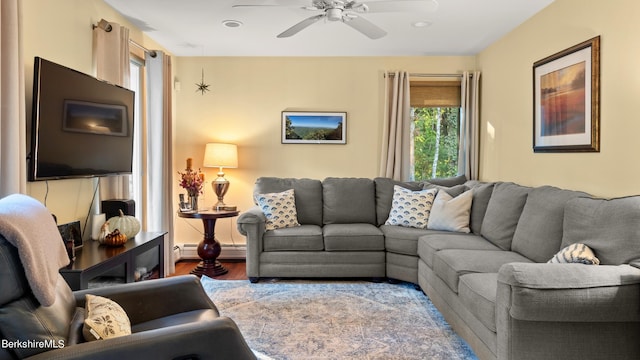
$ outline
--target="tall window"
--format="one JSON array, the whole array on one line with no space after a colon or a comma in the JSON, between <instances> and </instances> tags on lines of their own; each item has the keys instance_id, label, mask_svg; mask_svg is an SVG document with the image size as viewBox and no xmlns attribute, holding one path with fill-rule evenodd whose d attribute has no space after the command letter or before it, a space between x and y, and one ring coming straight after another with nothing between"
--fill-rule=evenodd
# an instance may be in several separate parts
<instances>
[{"instance_id":1,"label":"tall window","mask_svg":"<svg viewBox=\"0 0 640 360\"><path fill-rule=\"evenodd\" d=\"M413 180L425 180L437 177L448 177L458 175L458 156L460 132L460 81L412 81L410 85L412 126L411 131L411 175Z\"/></svg>"},{"instance_id":2,"label":"tall window","mask_svg":"<svg viewBox=\"0 0 640 360\"><path fill-rule=\"evenodd\" d=\"M132 176L130 176L130 182L131 196L140 210L142 209L141 205L143 204L142 200L142 149L142 114L143 74L143 69L144 65L142 60L132 55L130 63L130 89L135 92L134 113L134 136L133 163ZM136 212L138 218L142 217L141 211Z\"/></svg>"}]
</instances>

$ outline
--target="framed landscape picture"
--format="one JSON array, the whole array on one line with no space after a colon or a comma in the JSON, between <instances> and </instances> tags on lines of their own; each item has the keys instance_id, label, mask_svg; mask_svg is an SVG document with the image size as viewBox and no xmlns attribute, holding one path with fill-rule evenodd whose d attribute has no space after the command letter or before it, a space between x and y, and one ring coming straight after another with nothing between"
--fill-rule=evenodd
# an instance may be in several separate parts
<instances>
[{"instance_id":1,"label":"framed landscape picture","mask_svg":"<svg viewBox=\"0 0 640 360\"><path fill-rule=\"evenodd\" d=\"M600 144L599 133L600 109L599 100L600 37L596 37L534 63L533 67L534 101L533 148L535 152L598 152Z\"/></svg>"},{"instance_id":2,"label":"framed landscape picture","mask_svg":"<svg viewBox=\"0 0 640 360\"><path fill-rule=\"evenodd\" d=\"M346 133L347 119L346 112L302 112L282 111L282 127L281 142L284 144L346 144Z\"/></svg>"}]
</instances>

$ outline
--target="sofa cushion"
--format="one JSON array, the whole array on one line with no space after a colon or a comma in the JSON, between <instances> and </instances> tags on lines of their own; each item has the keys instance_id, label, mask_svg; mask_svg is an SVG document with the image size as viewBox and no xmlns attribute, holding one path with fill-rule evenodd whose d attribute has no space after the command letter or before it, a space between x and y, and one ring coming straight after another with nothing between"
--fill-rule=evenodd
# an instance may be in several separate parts
<instances>
[{"instance_id":1,"label":"sofa cushion","mask_svg":"<svg viewBox=\"0 0 640 360\"><path fill-rule=\"evenodd\" d=\"M443 249L439 251L434 255L433 262L433 269L437 276L445 282L453 292L458 293L458 284L460 276L471 273L497 273L502 265L513 262L524 262L529 263L532 261L515 252L499 250L498 251L486 250Z\"/></svg>"},{"instance_id":2,"label":"sofa cushion","mask_svg":"<svg viewBox=\"0 0 640 360\"><path fill-rule=\"evenodd\" d=\"M424 229L427 228L428 221L433 203L438 190L434 189L412 191L396 185L394 188L394 192L391 211L385 225L394 225Z\"/></svg>"},{"instance_id":3,"label":"sofa cushion","mask_svg":"<svg viewBox=\"0 0 640 360\"><path fill-rule=\"evenodd\" d=\"M459 175L454 177L440 178L434 178L427 180L428 183L441 186L448 187L452 187L458 185L464 184L467 180L466 176L464 175Z\"/></svg>"},{"instance_id":4,"label":"sofa cushion","mask_svg":"<svg viewBox=\"0 0 640 360\"><path fill-rule=\"evenodd\" d=\"M611 199L577 198L569 200L566 205L563 228L562 248L574 243L582 243L590 247L603 265L615 265L626 264L636 259L640 259L640 195L621 198Z\"/></svg>"},{"instance_id":5,"label":"sofa cushion","mask_svg":"<svg viewBox=\"0 0 640 360\"><path fill-rule=\"evenodd\" d=\"M295 227L300 225L297 219L297 213L295 201L294 190L290 189L283 192L276 193L256 194L256 200L259 206L266 218L265 229L268 230L272 230L282 228Z\"/></svg>"},{"instance_id":6,"label":"sofa cushion","mask_svg":"<svg viewBox=\"0 0 640 360\"><path fill-rule=\"evenodd\" d=\"M263 237L263 251L320 251L324 250L324 244L322 236L322 227L315 225L302 225L297 227L272 230L266 231Z\"/></svg>"},{"instance_id":7,"label":"sofa cushion","mask_svg":"<svg viewBox=\"0 0 640 360\"><path fill-rule=\"evenodd\" d=\"M497 183L494 188L483 220L481 231L481 235L499 247L504 250L510 250L513 236L527 198L527 196L531 188L522 186L512 183Z\"/></svg>"},{"instance_id":8,"label":"sofa cushion","mask_svg":"<svg viewBox=\"0 0 640 360\"><path fill-rule=\"evenodd\" d=\"M390 225L384 225L379 228L384 234L386 251L406 255L417 256L417 245L419 237L429 234L435 234L440 233L440 231L412 228Z\"/></svg>"},{"instance_id":9,"label":"sofa cushion","mask_svg":"<svg viewBox=\"0 0 640 360\"><path fill-rule=\"evenodd\" d=\"M394 186L396 185L401 186L407 189L415 191L423 189L424 183L422 182L403 182L383 177L378 177L374 179L375 191L376 213L377 226L383 225L387 219L392 206L392 200L394 192Z\"/></svg>"},{"instance_id":10,"label":"sofa cushion","mask_svg":"<svg viewBox=\"0 0 640 360\"><path fill-rule=\"evenodd\" d=\"M323 198L321 181L317 180L309 179L281 178L271 177L261 177L256 180L254 188L254 200L256 194L273 193L281 192L290 189L294 189L298 222L302 224L307 224L322 225Z\"/></svg>"},{"instance_id":11,"label":"sofa cushion","mask_svg":"<svg viewBox=\"0 0 640 360\"><path fill-rule=\"evenodd\" d=\"M434 201L429 218L427 228L434 230L442 230L447 231L469 233L470 231L469 225L472 200L473 195L472 190L468 190L455 197L444 191L439 191Z\"/></svg>"},{"instance_id":12,"label":"sofa cushion","mask_svg":"<svg viewBox=\"0 0 640 360\"><path fill-rule=\"evenodd\" d=\"M562 239L562 233L565 203L570 199L587 195L586 193L561 189L549 186L542 186L531 189L526 201L514 234L511 249L537 262L546 262L559 250Z\"/></svg>"},{"instance_id":13,"label":"sofa cushion","mask_svg":"<svg viewBox=\"0 0 640 360\"><path fill-rule=\"evenodd\" d=\"M484 219L489 201L491 197L495 184L496 183L484 183L476 181L470 181L465 184L468 188L472 189L473 195L470 217L470 230L475 234L481 234L482 223Z\"/></svg>"},{"instance_id":14,"label":"sofa cushion","mask_svg":"<svg viewBox=\"0 0 640 360\"><path fill-rule=\"evenodd\" d=\"M373 180L364 178L327 178L322 182L323 190L323 214L324 224L339 224L362 223L376 224L375 190Z\"/></svg>"},{"instance_id":15,"label":"sofa cushion","mask_svg":"<svg viewBox=\"0 0 640 360\"><path fill-rule=\"evenodd\" d=\"M433 267L433 258L438 251L446 249L488 250L492 250L496 251L501 249L480 236L473 234L451 233L433 233L419 238L417 243L419 256L429 267Z\"/></svg>"},{"instance_id":16,"label":"sofa cushion","mask_svg":"<svg viewBox=\"0 0 640 360\"><path fill-rule=\"evenodd\" d=\"M385 249L384 244L384 236L381 230L372 224L367 224L358 223L354 224L328 224L323 227L324 246L326 251L382 251Z\"/></svg>"},{"instance_id":17,"label":"sofa cushion","mask_svg":"<svg viewBox=\"0 0 640 360\"><path fill-rule=\"evenodd\" d=\"M460 276L458 293L461 301L470 312L476 316L485 327L496 333L496 316L495 309L497 289L497 283L498 273L476 273L474 274L468 274Z\"/></svg>"},{"instance_id":18,"label":"sofa cushion","mask_svg":"<svg viewBox=\"0 0 640 360\"><path fill-rule=\"evenodd\" d=\"M549 260L548 263L578 263L588 265L599 265L600 261L594 254L592 250L587 246L583 244L578 243L574 243L562 249Z\"/></svg>"}]
</instances>

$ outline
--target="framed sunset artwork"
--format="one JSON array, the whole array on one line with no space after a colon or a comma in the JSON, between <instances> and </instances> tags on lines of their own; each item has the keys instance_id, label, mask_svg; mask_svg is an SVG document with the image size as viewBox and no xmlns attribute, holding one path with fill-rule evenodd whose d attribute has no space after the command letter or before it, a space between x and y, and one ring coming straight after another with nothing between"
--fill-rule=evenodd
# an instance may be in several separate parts
<instances>
[{"instance_id":1,"label":"framed sunset artwork","mask_svg":"<svg viewBox=\"0 0 640 360\"><path fill-rule=\"evenodd\" d=\"M533 63L533 72L534 95L533 148L534 152L598 152L600 147L599 131L600 113L599 97L600 37L596 37Z\"/></svg>"}]
</instances>

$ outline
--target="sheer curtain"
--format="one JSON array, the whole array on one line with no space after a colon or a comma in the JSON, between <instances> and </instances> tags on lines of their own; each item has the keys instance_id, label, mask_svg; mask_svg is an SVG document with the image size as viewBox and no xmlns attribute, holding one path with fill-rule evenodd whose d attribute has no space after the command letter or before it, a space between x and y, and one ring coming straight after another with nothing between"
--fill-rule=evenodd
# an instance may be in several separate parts
<instances>
[{"instance_id":1,"label":"sheer curtain","mask_svg":"<svg viewBox=\"0 0 640 360\"><path fill-rule=\"evenodd\" d=\"M109 22L110 30L99 27L94 27L94 40L93 57L95 64L96 76L101 79L128 88L130 84L130 61L129 38L129 29L118 24ZM130 175L121 175L100 178L100 199L129 199L131 196L130 185ZM94 209L99 203L98 199L94 199Z\"/></svg>"},{"instance_id":2,"label":"sheer curtain","mask_svg":"<svg viewBox=\"0 0 640 360\"><path fill-rule=\"evenodd\" d=\"M410 177L410 139L411 113L409 87L409 74L405 71L399 71L394 73L386 75L385 98L385 116L383 125L381 159L379 171L379 176L391 178L396 180L407 181Z\"/></svg>"},{"instance_id":3,"label":"sheer curtain","mask_svg":"<svg viewBox=\"0 0 640 360\"><path fill-rule=\"evenodd\" d=\"M172 162L171 74L171 57L160 51L155 51L156 57L147 54L145 62L147 71L147 94L146 169L144 182L146 190L144 207L146 216L144 226L147 231L167 231L165 247L165 254L166 274L175 273L175 266L173 258L173 207L171 185L173 177Z\"/></svg>"},{"instance_id":4,"label":"sheer curtain","mask_svg":"<svg viewBox=\"0 0 640 360\"><path fill-rule=\"evenodd\" d=\"M468 180L478 180L479 176L479 129L480 125L479 118L479 108L480 72L476 71L472 73L465 71L463 74L461 84L461 107L460 142L458 160L458 172L460 175L464 174Z\"/></svg>"},{"instance_id":5,"label":"sheer curtain","mask_svg":"<svg viewBox=\"0 0 640 360\"><path fill-rule=\"evenodd\" d=\"M21 9L19 0L1 0L0 5L0 152L0 198L13 193L26 193L26 147L25 142L26 136L24 71L22 57L20 30L20 23Z\"/></svg>"}]
</instances>

